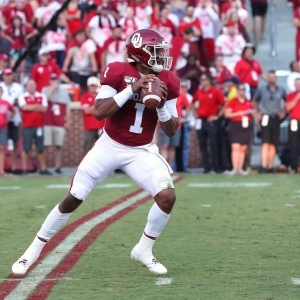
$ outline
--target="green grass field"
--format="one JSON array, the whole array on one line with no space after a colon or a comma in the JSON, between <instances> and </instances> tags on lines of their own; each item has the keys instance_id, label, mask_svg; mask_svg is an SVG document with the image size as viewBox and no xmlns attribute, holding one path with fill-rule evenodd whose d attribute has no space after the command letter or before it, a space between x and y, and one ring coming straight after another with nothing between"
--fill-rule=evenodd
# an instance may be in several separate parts
<instances>
[{"instance_id":1,"label":"green grass field","mask_svg":"<svg viewBox=\"0 0 300 300\"><path fill-rule=\"evenodd\" d=\"M76 264L52 290L48 299L211 299L289 299L300 299L300 285L292 284L292 278L300 278L300 254L299 230L300 192L298 176L274 175L237 177L190 175L176 185L177 201L168 225L154 246L154 255L169 269L166 278L172 278L171 284L163 285L155 285L158 277L152 274L144 267L130 260L130 251L140 238L152 200L142 205L108 227L89 248ZM0 283L10 274L12 264L23 252L32 240L47 214L65 193L67 189L46 189L46 185L70 183L70 178L66 177L47 178L31 177L0 179ZM84 203L69 219L69 223L139 188L131 179L125 176L115 176L107 179L104 183L127 183L132 185L128 187L107 189L95 189ZM1 189L8 186L20 186L18 190Z\"/></svg>"}]
</instances>

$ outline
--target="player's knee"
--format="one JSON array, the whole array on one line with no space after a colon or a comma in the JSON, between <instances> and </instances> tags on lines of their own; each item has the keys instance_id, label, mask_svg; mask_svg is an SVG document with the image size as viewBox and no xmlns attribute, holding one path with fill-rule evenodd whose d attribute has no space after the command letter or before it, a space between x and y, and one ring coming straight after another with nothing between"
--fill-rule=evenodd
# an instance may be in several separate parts
<instances>
[{"instance_id":1,"label":"player's knee","mask_svg":"<svg viewBox=\"0 0 300 300\"><path fill-rule=\"evenodd\" d=\"M167 189L163 190L159 193L156 195L155 199L158 205L164 212L169 213L170 213L174 205L176 200L176 196L175 191L174 189Z\"/></svg>"},{"instance_id":2,"label":"player's knee","mask_svg":"<svg viewBox=\"0 0 300 300\"><path fill-rule=\"evenodd\" d=\"M59 204L59 211L62 213L70 213L77 209L83 201L75 198L70 192L68 192L63 199Z\"/></svg>"}]
</instances>

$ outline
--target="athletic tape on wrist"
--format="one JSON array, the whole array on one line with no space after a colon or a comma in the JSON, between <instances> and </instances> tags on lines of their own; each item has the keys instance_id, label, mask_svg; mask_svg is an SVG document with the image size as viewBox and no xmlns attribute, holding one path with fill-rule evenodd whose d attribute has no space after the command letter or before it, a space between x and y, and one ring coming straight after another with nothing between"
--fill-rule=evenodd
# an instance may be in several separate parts
<instances>
[{"instance_id":1,"label":"athletic tape on wrist","mask_svg":"<svg viewBox=\"0 0 300 300\"><path fill-rule=\"evenodd\" d=\"M124 89L124 90L120 92L116 95L113 97L118 106L121 108L133 94L131 86L129 86Z\"/></svg>"},{"instance_id":2,"label":"athletic tape on wrist","mask_svg":"<svg viewBox=\"0 0 300 300\"><path fill-rule=\"evenodd\" d=\"M165 122L171 119L171 115L169 111L165 105L161 108L156 108L156 109L158 116L159 121L164 122Z\"/></svg>"}]
</instances>

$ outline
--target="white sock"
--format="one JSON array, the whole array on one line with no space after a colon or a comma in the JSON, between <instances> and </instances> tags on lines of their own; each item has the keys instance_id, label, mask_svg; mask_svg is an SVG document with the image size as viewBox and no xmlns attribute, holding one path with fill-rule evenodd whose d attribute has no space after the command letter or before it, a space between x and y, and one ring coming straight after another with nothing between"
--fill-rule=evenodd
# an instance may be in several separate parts
<instances>
[{"instance_id":1,"label":"white sock","mask_svg":"<svg viewBox=\"0 0 300 300\"><path fill-rule=\"evenodd\" d=\"M22 257L23 257L30 260L31 261L35 261L39 256L42 250L46 243L42 241L36 236L34 240L25 252Z\"/></svg>"},{"instance_id":2,"label":"white sock","mask_svg":"<svg viewBox=\"0 0 300 300\"><path fill-rule=\"evenodd\" d=\"M158 237L164 228L169 219L170 215L162 211L156 203L154 203L150 210L148 214L148 221L145 228L144 233L148 236L156 238Z\"/></svg>"},{"instance_id":3,"label":"white sock","mask_svg":"<svg viewBox=\"0 0 300 300\"><path fill-rule=\"evenodd\" d=\"M53 209L49 214L43 224L41 228L37 234L37 236L47 241L51 239L56 232L66 223L71 214L72 213L61 213L58 208L58 205L53 208Z\"/></svg>"},{"instance_id":4,"label":"white sock","mask_svg":"<svg viewBox=\"0 0 300 300\"><path fill-rule=\"evenodd\" d=\"M139 246L142 248L147 249L152 249L154 243L156 238L158 237L164 228L170 216L171 215L164 212L160 209L156 203L154 203L150 210L148 214L148 221L144 230L144 232L139 242Z\"/></svg>"}]
</instances>

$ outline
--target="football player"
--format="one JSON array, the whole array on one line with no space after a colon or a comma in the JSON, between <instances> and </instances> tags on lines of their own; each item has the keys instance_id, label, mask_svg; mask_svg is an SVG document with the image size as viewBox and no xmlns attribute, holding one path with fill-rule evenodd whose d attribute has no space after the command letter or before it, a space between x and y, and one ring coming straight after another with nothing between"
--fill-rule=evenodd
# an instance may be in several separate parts
<instances>
[{"instance_id":1,"label":"football player","mask_svg":"<svg viewBox=\"0 0 300 300\"><path fill-rule=\"evenodd\" d=\"M93 189L97 186L115 169L121 169L153 196L155 201L149 212L146 226L140 240L131 252L131 258L144 264L152 272L159 275L167 273L167 269L155 259L152 253L152 247L168 221L176 198L173 182L170 176L172 169L159 153L157 146L151 143L158 119L161 127L167 136L173 136L176 132L179 122L176 107L176 100L179 95L180 85L179 80L170 70L172 59L169 55L169 45L157 31L149 29L141 29L133 33L126 42L128 62L114 62L108 65L102 73L101 80L102 87L95 100L95 117L99 120L106 119L105 129L95 145L87 154L80 164L75 173L69 190L63 199L49 214L31 245L19 259L12 266L13 274L24 275L30 266L36 261L45 245L52 237L66 222L71 214L86 198ZM145 107L139 95L141 89L147 87L147 83L152 82L155 76L160 79L162 90L162 99L158 108L152 110Z\"/></svg>"}]
</instances>

